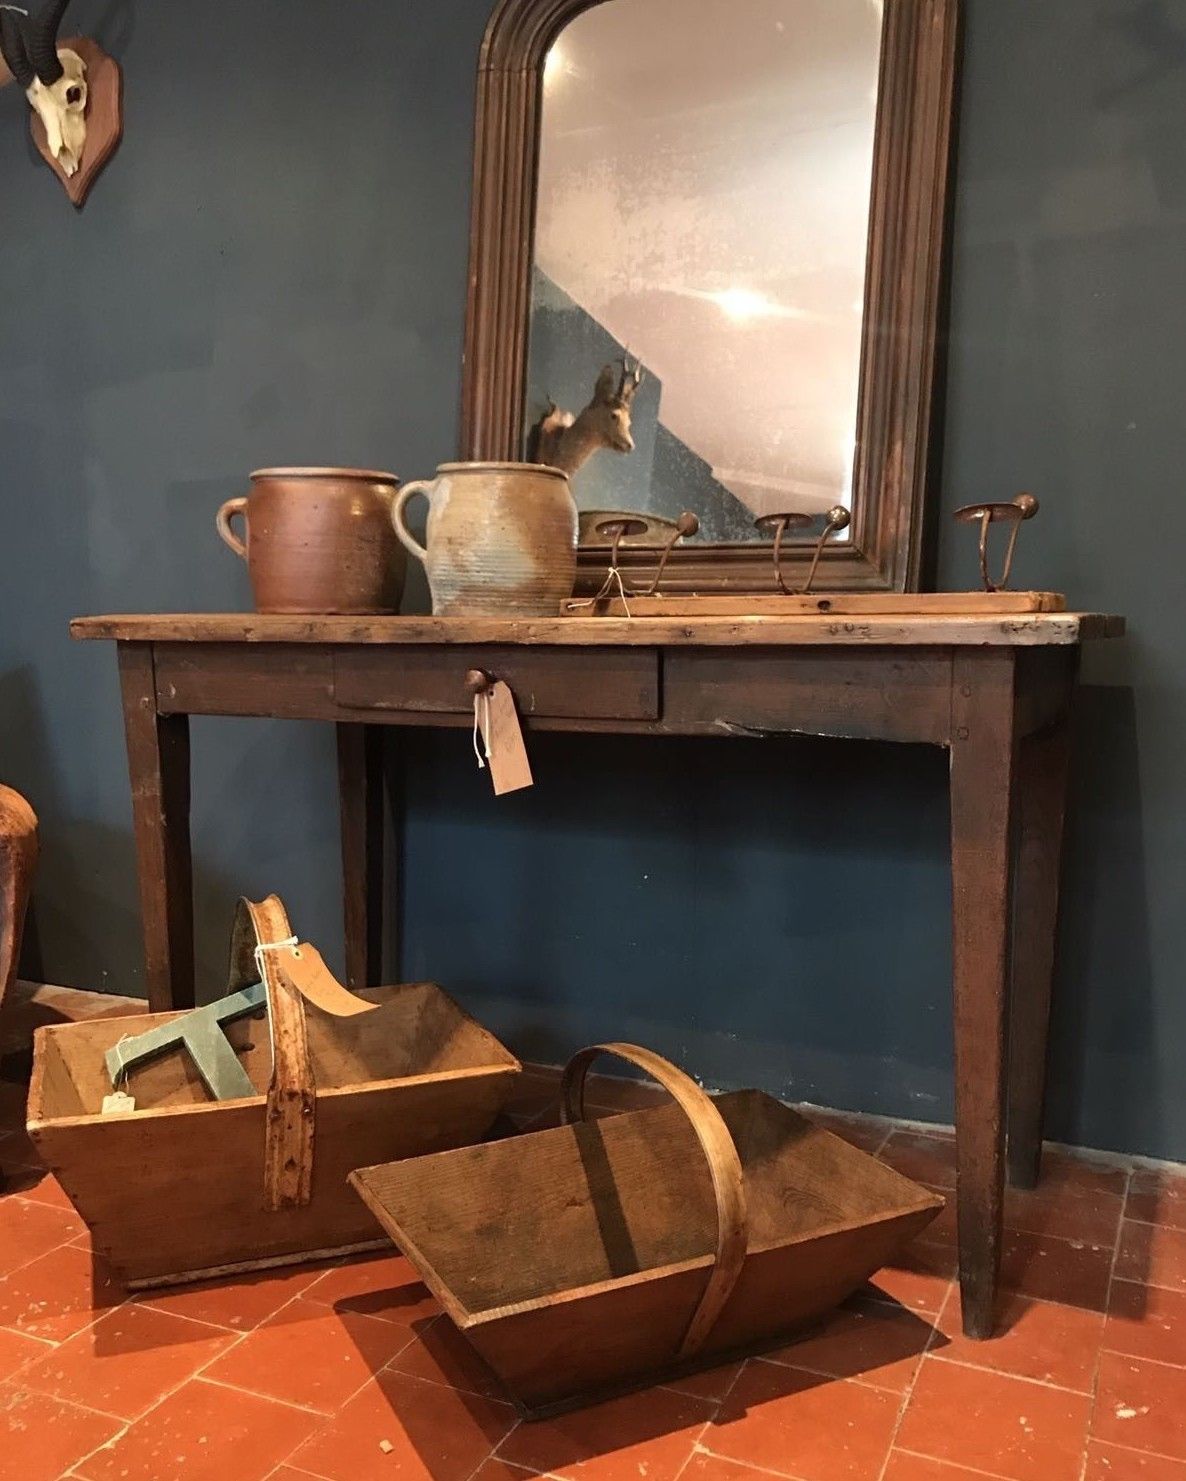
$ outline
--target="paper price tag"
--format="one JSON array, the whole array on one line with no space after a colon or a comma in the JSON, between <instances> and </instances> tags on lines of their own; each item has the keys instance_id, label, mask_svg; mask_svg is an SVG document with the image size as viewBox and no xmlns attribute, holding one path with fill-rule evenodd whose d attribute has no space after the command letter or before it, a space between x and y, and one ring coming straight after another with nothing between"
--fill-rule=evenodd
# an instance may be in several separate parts
<instances>
[{"instance_id":1,"label":"paper price tag","mask_svg":"<svg viewBox=\"0 0 1186 1481\"><path fill-rule=\"evenodd\" d=\"M277 964L281 974L298 993L321 1010L337 1017L355 1016L375 1011L380 1005L362 1000L336 980L329 970L317 949L303 941L296 952L283 952L278 954Z\"/></svg>"},{"instance_id":2,"label":"paper price tag","mask_svg":"<svg viewBox=\"0 0 1186 1481\"><path fill-rule=\"evenodd\" d=\"M522 731L510 688L503 681L496 681L488 689L475 697L475 715L484 753L484 762L489 768L495 795L500 795L534 785Z\"/></svg>"}]
</instances>

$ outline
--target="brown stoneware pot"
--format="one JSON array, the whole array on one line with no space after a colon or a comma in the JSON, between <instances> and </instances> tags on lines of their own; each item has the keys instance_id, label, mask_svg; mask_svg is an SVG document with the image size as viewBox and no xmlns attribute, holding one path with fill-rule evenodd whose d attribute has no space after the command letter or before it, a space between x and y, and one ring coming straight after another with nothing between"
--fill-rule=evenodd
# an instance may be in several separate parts
<instances>
[{"instance_id":1,"label":"brown stoneware pot","mask_svg":"<svg viewBox=\"0 0 1186 1481\"><path fill-rule=\"evenodd\" d=\"M562 601L571 596L576 572L577 510L564 472L537 464L478 462L440 465L435 479L408 483L397 496L392 515L396 534L410 552L424 563L431 590L434 615L529 617L558 615ZM427 547L419 545L406 526L404 510L409 499L419 492L428 498Z\"/></svg>"},{"instance_id":2,"label":"brown stoneware pot","mask_svg":"<svg viewBox=\"0 0 1186 1481\"><path fill-rule=\"evenodd\" d=\"M389 613L399 609L407 560L392 531L391 512L399 481L391 473L343 468L270 468L251 473L251 494L226 501L217 512L217 530L226 544L247 562L257 610L266 613L359 615ZM232 528L231 520L243 516L246 538L242 541Z\"/></svg>"}]
</instances>

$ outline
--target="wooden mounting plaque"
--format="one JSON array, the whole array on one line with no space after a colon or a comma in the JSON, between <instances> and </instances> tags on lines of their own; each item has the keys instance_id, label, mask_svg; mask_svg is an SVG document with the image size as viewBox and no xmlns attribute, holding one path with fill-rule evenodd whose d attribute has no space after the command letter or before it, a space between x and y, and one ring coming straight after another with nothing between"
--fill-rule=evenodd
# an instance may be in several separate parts
<instances>
[{"instance_id":1,"label":"wooden mounting plaque","mask_svg":"<svg viewBox=\"0 0 1186 1481\"><path fill-rule=\"evenodd\" d=\"M119 145L123 131L122 74L119 64L91 38L75 37L61 43L62 47L76 51L86 65L89 96L86 113L87 127L86 143L78 171L72 177L67 176L49 149L44 125L38 115L30 109L30 128L35 147L56 175L73 204L81 209L95 180Z\"/></svg>"}]
</instances>

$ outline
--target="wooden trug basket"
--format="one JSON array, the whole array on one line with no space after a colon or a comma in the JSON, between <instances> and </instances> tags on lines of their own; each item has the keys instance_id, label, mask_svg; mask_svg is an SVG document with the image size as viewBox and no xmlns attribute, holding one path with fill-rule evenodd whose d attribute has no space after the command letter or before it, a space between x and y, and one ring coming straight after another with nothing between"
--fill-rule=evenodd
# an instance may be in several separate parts
<instances>
[{"instance_id":1,"label":"wooden trug basket","mask_svg":"<svg viewBox=\"0 0 1186 1481\"><path fill-rule=\"evenodd\" d=\"M782 1337L843 1301L942 1209L945 1201L763 1093L749 1090L710 1097L685 1074L651 1051L623 1043L583 1049L567 1066L561 1085L565 1126L504 1141L358 1170L350 1180L463 1332L530 1418L702 1367ZM677 1103L589 1122L583 1120L583 1083L591 1061L607 1051L642 1067L669 1090Z\"/></svg>"},{"instance_id":2,"label":"wooden trug basket","mask_svg":"<svg viewBox=\"0 0 1186 1481\"><path fill-rule=\"evenodd\" d=\"M484 1136L510 1093L521 1067L511 1054L433 983L387 986L361 992L357 1004L329 977L316 951L306 945L253 952L257 942L284 943L291 930L279 899L241 904L232 949L231 991L264 975L271 1014L232 1022L226 1031L258 1093L250 1098L211 1102L187 1054L171 1054L133 1071L126 1086L146 1109L101 1115L102 1099L111 1092L103 1055L121 1039L151 1030L178 1014L140 1015L37 1029L27 1128L40 1153L92 1231L95 1246L131 1287L155 1286L388 1245L348 1186L348 1175L358 1166L454 1147ZM306 997L295 981L312 960L328 991ZM318 996L333 1002L338 995L357 1016L336 1017L313 1006Z\"/></svg>"}]
</instances>

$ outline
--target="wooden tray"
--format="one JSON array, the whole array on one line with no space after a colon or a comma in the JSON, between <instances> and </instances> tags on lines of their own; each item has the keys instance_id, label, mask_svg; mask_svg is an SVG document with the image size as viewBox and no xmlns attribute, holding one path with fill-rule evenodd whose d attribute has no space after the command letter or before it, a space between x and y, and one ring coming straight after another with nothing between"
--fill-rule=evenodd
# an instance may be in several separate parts
<instances>
[{"instance_id":1,"label":"wooden tray","mask_svg":"<svg viewBox=\"0 0 1186 1481\"><path fill-rule=\"evenodd\" d=\"M453 1319L529 1417L553 1412L768 1344L843 1301L942 1209L944 1201L761 1092L747 1091L710 1097L675 1066L637 1045L609 1044L580 1051L560 1082L567 1125L505 1141L358 1170L350 1180ZM648 1070L678 1102L585 1124L581 1114L587 1066L604 1050Z\"/></svg>"},{"instance_id":2,"label":"wooden tray","mask_svg":"<svg viewBox=\"0 0 1186 1481\"><path fill-rule=\"evenodd\" d=\"M1060 613L1066 611L1066 597L1061 593L1030 591L1018 592L862 593L821 593L809 595L745 594L628 596L625 605L617 593L595 601L571 599L562 604L561 615L579 616L690 617L794 616L828 614L860 616L914 615L920 616Z\"/></svg>"},{"instance_id":3,"label":"wooden tray","mask_svg":"<svg viewBox=\"0 0 1186 1481\"><path fill-rule=\"evenodd\" d=\"M146 1014L37 1029L28 1117L28 1133L92 1232L94 1244L132 1288L167 1284L387 1245L348 1187L347 1175L359 1165L461 1145L484 1136L512 1089L521 1065L502 1045L433 983L380 987L356 995L379 1008L353 1017L332 1017L284 986L284 949L259 952L271 1006L270 1018L242 1018L226 1032L258 1094L250 1098L211 1102L190 1060L173 1054L134 1070L127 1086L146 1109L101 1115L102 1100L111 1090L103 1055L122 1039L156 1028L180 1014ZM260 977L252 952L257 940L284 943L291 933L282 905L274 898L248 907L253 930L236 930L231 991Z\"/></svg>"}]
</instances>

